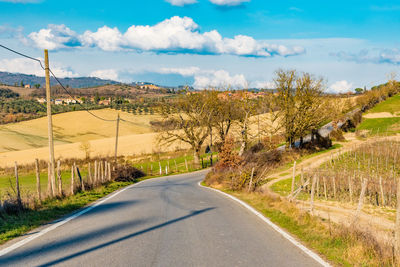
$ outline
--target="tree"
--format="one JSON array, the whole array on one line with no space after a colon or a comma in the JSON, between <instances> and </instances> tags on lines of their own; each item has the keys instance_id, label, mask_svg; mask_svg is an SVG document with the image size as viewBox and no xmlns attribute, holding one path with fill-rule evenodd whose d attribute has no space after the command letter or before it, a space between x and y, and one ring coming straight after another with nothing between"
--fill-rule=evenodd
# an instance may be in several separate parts
<instances>
[{"instance_id":1,"label":"tree","mask_svg":"<svg viewBox=\"0 0 400 267\"><path fill-rule=\"evenodd\" d=\"M300 147L303 143L303 137L310 132L314 133L321 125L321 123L328 119L330 114L328 110L329 106L323 99L323 91L324 87L323 80L314 78L311 74L305 73L298 75L295 70L284 71L279 69L276 73L275 83L277 94L275 99L277 108L278 108L277 113L281 128L284 130L286 142L288 146L293 145L297 138L300 139Z\"/></svg>"},{"instance_id":2,"label":"tree","mask_svg":"<svg viewBox=\"0 0 400 267\"><path fill-rule=\"evenodd\" d=\"M170 144L176 141L180 141L190 145L194 154L194 162L197 166L199 164L200 152L202 146L210 133L210 129L209 125L214 113L213 108L207 100L207 92L201 92L199 93L191 93L182 95L175 100L174 101L166 102L161 106L161 113L163 118L160 124L163 131L159 136L159 141L163 144Z\"/></svg>"},{"instance_id":3,"label":"tree","mask_svg":"<svg viewBox=\"0 0 400 267\"><path fill-rule=\"evenodd\" d=\"M355 90L356 94L362 94L364 90L363 88L356 88Z\"/></svg>"}]
</instances>

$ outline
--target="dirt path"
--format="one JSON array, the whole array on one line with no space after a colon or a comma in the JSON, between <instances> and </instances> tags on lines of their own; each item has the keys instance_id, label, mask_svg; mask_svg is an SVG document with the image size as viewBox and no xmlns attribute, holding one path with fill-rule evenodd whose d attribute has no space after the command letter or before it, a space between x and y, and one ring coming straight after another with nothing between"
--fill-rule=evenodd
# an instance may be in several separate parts
<instances>
[{"instance_id":1,"label":"dirt path","mask_svg":"<svg viewBox=\"0 0 400 267\"><path fill-rule=\"evenodd\" d=\"M400 136L380 137L371 138L364 140L357 140L354 135L350 133L345 136L347 142L341 142L342 147L320 155L306 159L297 165L295 175L299 174L301 171L301 167L304 170L310 170L318 167L323 163L333 158L337 157L340 153L344 153L353 149L367 142L374 141L385 140L400 141ZM317 200L314 204L314 214L327 220L337 223L342 223L349 226L354 220L356 205L334 201L323 201ZM361 212L356 224L364 229L371 229L379 239L389 242L392 240L394 225L394 221L384 217L384 212L375 212L380 208L374 207L372 212ZM292 168L269 175L269 177L280 177L270 181L261 188L262 191L278 196L282 196L274 191L270 188L276 183L283 180L292 178L293 168ZM308 201L296 200L296 203L299 208L303 210L309 210L310 206ZM380 215L373 215L377 213Z\"/></svg>"}]
</instances>

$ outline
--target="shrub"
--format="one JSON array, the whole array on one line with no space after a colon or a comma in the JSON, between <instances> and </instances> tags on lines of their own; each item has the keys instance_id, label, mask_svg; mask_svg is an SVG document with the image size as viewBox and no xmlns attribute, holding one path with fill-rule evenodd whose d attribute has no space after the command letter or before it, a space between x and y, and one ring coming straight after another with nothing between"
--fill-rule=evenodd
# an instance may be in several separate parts
<instances>
[{"instance_id":1,"label":"shrub","mask_svg":"<svg viewBox=\"0 0 400 267\"><path fill-rule=\"evenodd\" d=\"M146 176L146 174L142 171L132 166L128 165L118 165L112 172L112 176L115 181L126 182L130 182L137 181L137 179Z\"/></svg>"},{"instance_id":2,"label":"shrub","mask_svg":"<svg viewBox=\"0 0 400 267\"><path fill-rule=\"evenodd\" d=\"M234 139L231 137L227 137L224 144L221 148L219 156L219 160L215 167L217 169L221 169L234 168L238 167L242 159L238 154L233 151L234 145Z\"/></svg>"}]
</instances>

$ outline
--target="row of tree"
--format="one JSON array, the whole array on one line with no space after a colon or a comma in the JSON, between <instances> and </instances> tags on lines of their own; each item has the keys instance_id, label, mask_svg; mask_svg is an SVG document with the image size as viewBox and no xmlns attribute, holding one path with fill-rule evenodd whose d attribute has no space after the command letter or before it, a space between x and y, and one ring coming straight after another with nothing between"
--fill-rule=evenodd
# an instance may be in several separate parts
<instances>
[{"instance_id":1,"label":"row of tree","mask_svg":"<svg viewBox=\"0 0 400 267\"><path fill-rule=\"evenodd\" d=\"M257 117L259 142L261 134L271 137L281 133L284 137L288 146L293 145L296 140L301 140L307 134L317 130L324 122L336 118L341 111L335 110L330 97L324 94L325 82L307 73L298 73L294 70L278 70L274 77L275 91L256 94L244 90L233 93L229 91L222 92L214 89L205 90L201 92L193 92L182 95L175 99L164 103L161 108L162 119L158 124L161 132L159 137L160 143L169 144L179 141L189 144L193 150L195 162L198 162L201 148L209 137L212 141L213 136L217 136L219 142L223 144L233 128L239 129L240 143L240 155L246 150L250 142L251 135L250 130L251 118Z\"/></svg>"}]
</instances>

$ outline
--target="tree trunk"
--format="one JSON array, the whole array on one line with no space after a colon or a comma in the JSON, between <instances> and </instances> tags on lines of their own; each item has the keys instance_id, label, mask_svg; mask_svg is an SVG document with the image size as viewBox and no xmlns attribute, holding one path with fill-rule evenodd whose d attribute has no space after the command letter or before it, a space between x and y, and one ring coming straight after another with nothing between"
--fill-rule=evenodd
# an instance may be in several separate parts
<instances>
[{"instance_id":1,"label":"tree trunk","mask_svg":"<svg viewBox=\"0 0 400 267\"><path fill-rule=\"evenodd\" d=\"M194 159L194 163L196 167L199 166L200 160L200 148L196 148L194 151L193 157Z\"/></svg>"}]
</instances>

